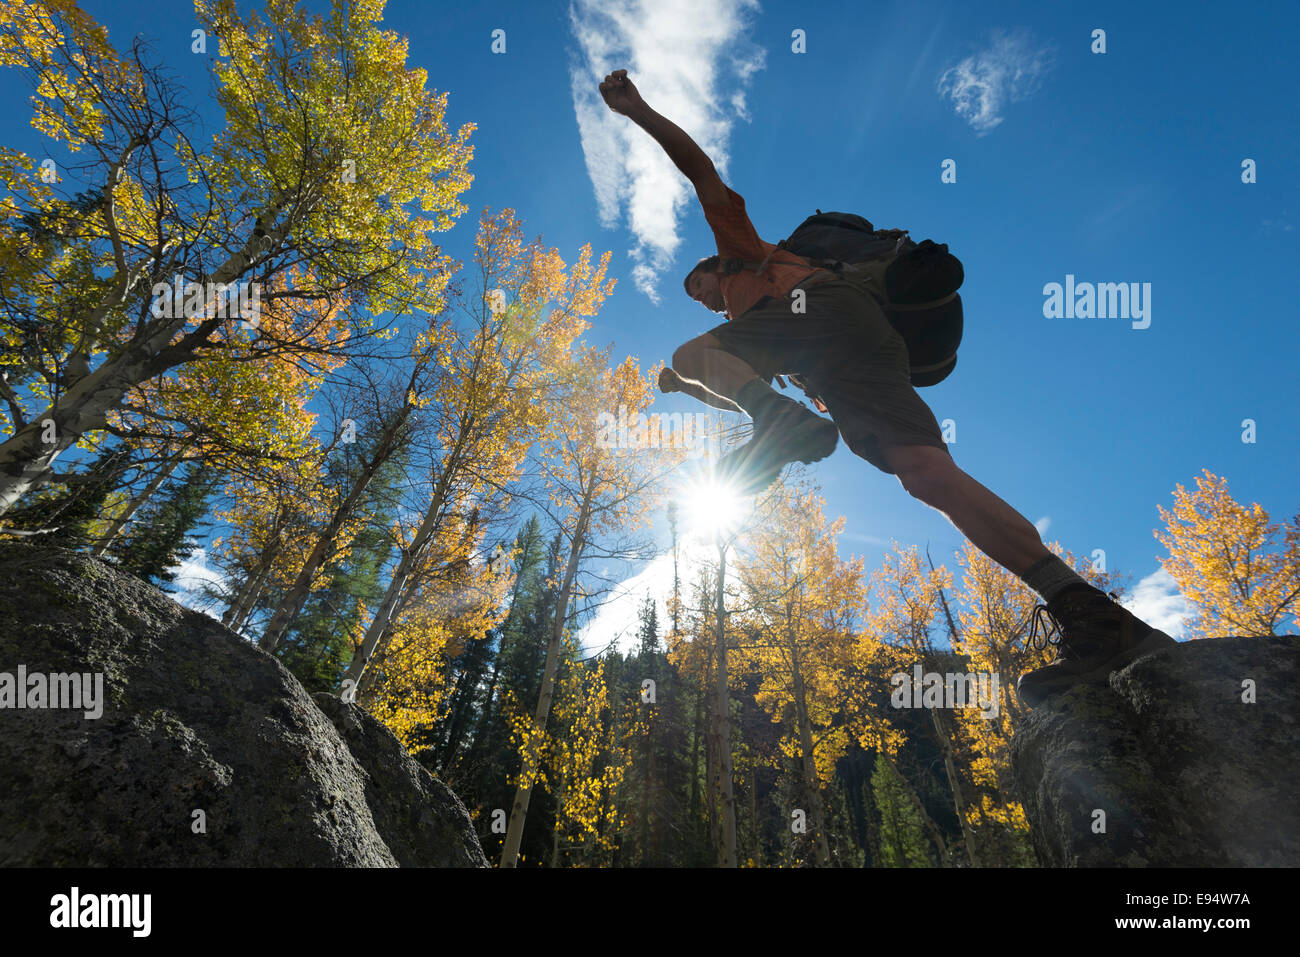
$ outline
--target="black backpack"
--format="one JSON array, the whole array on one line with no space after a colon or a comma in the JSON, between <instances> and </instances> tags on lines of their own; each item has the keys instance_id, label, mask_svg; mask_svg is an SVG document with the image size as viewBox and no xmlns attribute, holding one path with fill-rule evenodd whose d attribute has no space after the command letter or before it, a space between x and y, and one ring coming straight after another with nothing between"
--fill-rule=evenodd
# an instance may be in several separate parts
<instances>
[{"instance_id":1,"label":"black backpack","mask_svg":"<svg viewBox=\"0 0 1300 957\"><path fill-rule=\"evenodd\" d=\"M860 281L876 298L892 326L899 332L908 347L912 385L919 387L936 384L946 378L954 368L963 330L963 312L958 290L965 278L961 261L949 252L947 245L926 240L917 244L902 230L876 230L868 220L855 214L817 211L777 245L817 266L832 270L843 277ZM761 270L762 264L736 260L722 260L723 272L735 272L742 268Z\"/></svg>"}]
</instances>

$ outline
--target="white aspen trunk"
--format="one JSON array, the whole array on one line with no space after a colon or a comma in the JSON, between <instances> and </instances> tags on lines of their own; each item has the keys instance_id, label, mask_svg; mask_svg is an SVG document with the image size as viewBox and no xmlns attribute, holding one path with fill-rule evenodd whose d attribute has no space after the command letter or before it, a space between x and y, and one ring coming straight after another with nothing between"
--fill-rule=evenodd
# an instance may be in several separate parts
<instances>
[{"instance_id":1,"label":"white aspen trunk","mask_svg":"<svg viewBox=\"0 0 1300 957\"><path fill-rule=\"evenodd\" d=\"M243 601L228 627L233 631L242 635L244 629L261 596L265 590L271 574L271 565L269 564L260 570L256 578L252 581L243 597Z\"/></svg>"},{"instance_id":2,"label":"white aspen trunk","mask_svg":"<svg viewBox=\"0 0 1300 957\"><path fill-rule=\"evenodd\" d=\"M717 743L717 758L715 769L719 820L718 833L717 862L719 867L732 868L737 867L736 814L734 791L734 771L730 740L728 674L725 640L725 575L726 545L720 538L718 543L719 561L718 584L716 598L716 653L717 663L714 708L714 737Z\"/></svg>"},{"instance_id":3,"label":"white aspen trunk","mask_svg":"<svg viewBox=\"0 0 1300 957\"><path fill-rule=\"evenodd\" d=\"M595 479L584 496L571 545L570 552L552 626L539 699L533 718L532 727L535 736L545 730L551 707L561 645L563 637L568 603L571 597L584 545L595 487ZM499 868L513 868L517 865L523 830L531 798L538 759L532 748L535 738L522 756L521 780L515 796L499 863Z\"/></svg>"},{"instance_id":4,"label":"white aspen trunk","mask_svg":"<svg viewBox=\"0 0 1300 957\"><path fill-rule=\"evenodd\" d=\"M74 445L86 433L104 427L108 412L117 407L132 388L160 372L186 361L186 349L174 347L172 341L193 319L183 316L147 323L150 333L138 342L131 343L122 353L105 361L99 368L77 378L59 399L0 444L0 516L10 509L18 499L46 476L58 456ZM287 234L290 222L284 221L262 237L250 236L241 248L231 256L205 281L225 285L240 277L263 249L277 248ZM206 319L186 338L196 345L203 341L224 319ZM134 284L128 282L113 295L114 302L102 303L96 308L103 312L123 302ZM283 209L284 198L271 207L275 219ZM132 275L142 276L145 271L138 263Z\"/></svg>"},{"instance_id":5,"label":"white aspen trunk","mask_svg":"<svg viewBox=\"0 0 1300 957\"><path fill-rule=\"evenodd\" d=\"M260 648L270 654L274 651L285 632L297 617L308 596L312 583L325 563L341 530L356 509L364 493L385 459L392 438L400 424L400 420L385 430L378 450L365 465L360 476L344 500L336 509L329 522L318 538L312 550L291 587L286 593L267 626L259 643Z\"/></svg>"},{"instance_id":6,"label":"white aspen trunk","mask_svg":"<svg viewBox=\"0 0 1300 957\"><path fill-rule=\"evenodd\" d=\"M108 410L119 405L130 388L149 377L149 364L154 357L139 349L84 376L62 397L0 444L0 515L9 510L23 494L41 482L59 455L74 445L84 433L104 426ZM174 324L168 323L169 333Z\"/></svg>"},{"instance_id":7,"label":"white aspen trunk","mask_svg":"<svg viewBox=\"0 0 1300 957\"><path fill-rule=\"evenodd\" d=\"M261 552L256 563L222 617L222 623L232 630L239 632L258 597L284 544L284 527L287 511L285 504L281 503L265 547Z\"/></svg>"},{"instance_id":8,"label":"white aspen trunk","mask_svg":"<svg viewBox=\"0 0 1300 957\"><path fill-rule=\"evenodd\" d=\"M965 814L965 801L953 758L951 742L946 729L935 709L929 709L936 737L943 753L946 773L948 778L956 812L961 828L968 855L970 866L975 867L980 866L975 839Z\"/></svg>"},{"instance_id":9,"label":"white aspen trunk","mask_svg":"<svg viewBox=\"0 0 1300 957\"><path fill-rule=\"evenodd\" d=\"M791 639L790 646L793 676L793 688L800 741L802 771L810 805L810 816L814 832L819 866L830 867L830 859L826 828L826 817L815 765L815 751L806 697L806 690L799 664L799 658L795 642Z\"/></svg>"},{"instance_id":10,"label":"white aspen trunk","mask_svg":"<svg viewBox=\"0 0 1300 957\"><path fill-rule=\"evenodd\" d=\"M344 680L351 680L353 688L359 688L367 667L380 641L387 631L400 599L428 543L442 522L444 505L455 463L448 464L435 488L432 500L419 529L409 547L404 551L383 598L377 608L360 647L354 656Z\"/></svg>"}]
</instances>

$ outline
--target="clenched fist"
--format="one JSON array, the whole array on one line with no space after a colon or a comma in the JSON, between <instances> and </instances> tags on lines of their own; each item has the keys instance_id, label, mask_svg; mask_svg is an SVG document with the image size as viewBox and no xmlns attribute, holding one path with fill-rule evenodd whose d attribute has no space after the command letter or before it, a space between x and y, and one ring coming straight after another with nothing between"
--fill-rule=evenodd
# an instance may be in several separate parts
<instances>
[{"instance_id":1,"label":"clenched fist","mask_svg":"<svg viewBox=\"0 0 1300 957\"><path fill-rule=\"evenodd\" d=\"M630 117L645 104L634 84L627 76L627 70L617 70L607 75L605 79L599 86L602 97L612 111Z\"/></svg>"},{"instance_id":2,"label":"clenched fist","mask_svg":"<svg viewBox=\"0 0 1300 957\"><path fill-rule=\"evenodd\" d=\"M658 387L662 393L669 393L683 391L682 384L682 380L671 366L665 366L661 371L658 378Z\"/></svg>"}]
</instances>

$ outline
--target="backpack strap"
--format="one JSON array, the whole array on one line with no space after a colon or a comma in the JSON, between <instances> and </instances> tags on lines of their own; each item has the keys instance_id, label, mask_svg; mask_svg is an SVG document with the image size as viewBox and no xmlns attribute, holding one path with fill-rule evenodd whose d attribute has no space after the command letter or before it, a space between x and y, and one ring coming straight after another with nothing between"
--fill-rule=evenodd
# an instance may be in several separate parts
<instances>
[{"instance_id":1,"label":"backpack strap","mask_svg":"<svg viewBox=\"0 0 1300 957\"><path fill-rule=\"evenodd\" d=\"M719 262L725 275L732 275L738 273L744 269L748 269L756 273L761 273L771 260L772 254L784 248L779 244L760 262L738 259L723 259Z\"/></svg>"},{"instance_id":2,"label":"backpack strap","mask_svg":"<svg viewBox=\"0 0 1300 957\"><path fill-rule=\"evenodd\" d=\"M792 252L785 247L783 239L761 262L739 259L720 259L721 272L725 275L733 275L747 269L760 274L767 266L771 260L774 253L779 250L786 252L802 260L815 269L822 269L829 270L839 275L842 271L843 263L836 260L826 259L804 256ZM794 264L780 263L784 265L796 265Z\"/></svg>"},{"instance_id":3,"label":"backpack strap","mask_svg":"<svg viewBox=\"0 0 1300 957\"><path fill-rule=\"evenodd\" d=\"M761 263L740 259L721 259L722 272L726 275L732 275L746 269L760 273L768 264L777 249L789 252L816 268L827 269L841 275L846 264L838 260L817 258L794 253L788 247L790 236L779 242ZM874 261L886 260L899 254L909 238L909 230L897 229L882 229L872 231L875 239L895 241L893 250Z\"/></svg>"}]
</instances>

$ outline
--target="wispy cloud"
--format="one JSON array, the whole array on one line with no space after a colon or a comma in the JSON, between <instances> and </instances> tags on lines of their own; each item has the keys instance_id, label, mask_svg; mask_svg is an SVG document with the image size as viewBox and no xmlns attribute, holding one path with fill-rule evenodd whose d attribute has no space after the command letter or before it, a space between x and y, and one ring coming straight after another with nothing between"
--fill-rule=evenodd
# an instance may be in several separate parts
<instances>
[{"instance_id":1,"label":"wispy cloud","mask_svg":"<svg viewBox=\"0 0 1300 957\"><path fill-rule=\"evenodd\" d=\"M1261 231L1265 233L1282 232L1289 232L1293 231L1293 226L1289 219L1287 210L1283 209L1277 219L1263 219L1261 222Z\"/></svg>"},{"instance_id":2,"label":"wispy cloud","mask_svg":"<svg viewBox=\"0 0 1300 957\"><path fill-rule=\"evenodd\" d=\"M1124 600L1123 606L1139 618L1176 639L1183 640L1188 636L1187 621L1194 614L1190 604L1179 592L1175 581L1163 567L1141 579L1131 595Z\"/></svg>"},{"instance_id":3,"label":"wispy cloud","mask_svg":"<svg viewBox=\"0 0 1300 957\"><path fill-rule=\"evenodd\" d=\"M1100 210L1096 216L1092 217L1091 223L1094 228L1105 227L1109 228L1111 221L1148 199L1152 191L1150 185L1142 184L1118 192L1114 199Z\"/></svg>"},{"instance_id":4,"label":"wispy cloud","mask_svg":"<svg viewBox=\"0 0 1300 957\"><path fill-rule=\"evenodd\" d=\"M570 69L571 87L585 161L596 197L600 222L609 229L624 223L634 236L632 278L637 288L656 303L659 275L672 265L679 244L678 213L695 197L688 184L657 143L627 118L612 113L601 99L597 86L609 72L625 68L650 106L689 133L725 175L730 133L736 119L748 119L744 88L753 74L764 66L765 52L747 39L749 13L759 8L755 0L576 0L570 5L570 24L579 49Z\"/></svg>"},{"instance_id":5,"label":"wispy cloud","mask_svg":"<svg viewBox=\"0 0 1300 957\"><path fill-rule=\"evenodd\" d=\"M893 543L888 539L878 536L868 534L852 532L842 532L839 537L846 540L855 541L882 546L889 546Z\"/></svg>"},{"instance_id":6,"label":"wispy cloud","mask_svg":"<svg viewBox=\"0 0 1300 957\"><path fill-rule=\"evenodd\" d=\"M923 72L928 72L928 63L937 42L942 32L946 28L947 18L940 16L935 18L930 26L928 38L918 54L915 54L914 64L903 91L905 97L913 88Z\"/></svg>"},{"instance_id":7,"label":"wispy cloud","mask_svg":"<svg viewBox=\"0 0 1300 957\"><path fill-rule=\"evenodd\" d=\"M202 590L205 585L221 586L223 581L221 573L207 564L206 548L198 548L171 570L175 576L171 586L176 590L171 596L179 603L193 610L215 617L210 607L205 604L202 598Z\"/></svg>"},{"instance_id":8,"label":"wispy cloud","mask_svg":"<svg viewBox=\"0 0 1300 957\"><path fill-rule=\"evenodd\" d=\"M1009 32L995 31L985 49L969 56L943 72L938 81L937 92L953 101L957 114L971 124L979 136L987 134L1003 121L1003 112L1009 103L1024 100L1036 92L1042 79L1052 67L1054 55L1050 47L1037 44L1026 30Z\"/></svg>"},{"instance_id":9,"label":"wispy cloud","mask_svg":"<svg viewBox=\"0 0 1300 957\"><path fill-rule=\"evenodd\" d=\"M1051 516L1043 516L1034 522L1034 525L1040 536L1045 535L1051 523Z\"/></svg>"}]
</instances>

